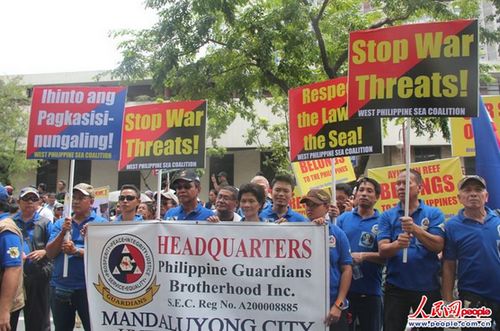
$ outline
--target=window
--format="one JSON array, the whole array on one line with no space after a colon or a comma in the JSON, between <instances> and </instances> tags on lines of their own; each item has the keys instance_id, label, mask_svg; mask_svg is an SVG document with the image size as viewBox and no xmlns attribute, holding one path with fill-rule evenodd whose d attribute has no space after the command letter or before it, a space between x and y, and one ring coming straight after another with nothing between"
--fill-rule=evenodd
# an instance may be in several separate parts
<instances>
[{"instance_id":1,"label":"window","mask_svg":"<svg viewBox=\"0 0 500 331\"><path fill-rule=\"evenodd\" d=\"M117 189L120 189L123 185L128 184L132 184L136 186L140 191L141 187L141 178L140 171L121 171L119 172L118 173L118 185Z\"/></svg>"},{"instance_id":2,"label":"window","mask_svg":"<svg viewBox=\"0 0 500 331\"><path fill-rule=\"evenodd\" d=\"M91 167L92 161L90 160L77 160L76 159L75 164L74 185L76 185L79 183L85 183L92 184L91 181Z\"/></svg>"},{"instance_id":3,"label":"window","mask_svg":"<svg viewBox=\"0 0 500 331\"><path fill-rule=\"evenodd\" d=\"M37 186L41 183L45 183L47 186L47 192L56 192L57 171L58 169L58 160L44 160L40 162L40 165L37 170L36 184Z\"/></svg>"},{"instance_id":4,"label":"window","mask_svg":"<svg viewBox=\"0 0 500 331\"><path fill-rule=\"evenodd\" d=\"M439 146L414 146L415 160L415 162L419 162L431 160L441 159L441 147Z\"/></svg>"},{"instance_id":5,"label":"window","mask_svg":"<svg viewBox=\"0 0 500 331\"><path fill-rule=\"evenodd\" d=\"M226 154L222 157L210 157L210 176L213 174L217 176L218 173L222 171L226 172L228 175L227 179L230 185L234 185L234 154ZM212 183L210 179L210 189L214 188Z\"/></svg>"}]
</instances>

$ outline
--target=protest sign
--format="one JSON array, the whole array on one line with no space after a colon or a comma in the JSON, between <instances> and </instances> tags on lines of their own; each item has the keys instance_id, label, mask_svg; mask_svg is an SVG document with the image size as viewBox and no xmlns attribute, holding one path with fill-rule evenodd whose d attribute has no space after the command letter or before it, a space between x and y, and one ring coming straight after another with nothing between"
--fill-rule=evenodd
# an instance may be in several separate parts
<instances>
[{"instance_id":1,"label":"protest sign","mask_svg":"<svg viewBox=\"0 0 500 331\"><path fill-rule=\"evenodd\" d=\"M325 330L324 318L329 310L328 263L328 227L311 224L293 224L281 225L260 223L252 224L247 222L218 224L187 222L159 222L153 221L130 224L89 224L85 255L87 270L87 293L93 330L234 330Z\"/></svg>"},{"instance_id":2,"label":"protest sign","mask_svg":"<svg viewBox=\"0 0 500 331\"><path fill-rule=\"evenodd\" d=\"M478 20L458 20L456 21L414 24L354 32L350 33L348 97L349 116L368 117L475 117L478 113Z\"/></svg>"},{"instance_id":3,"label":"protest sign","mask_svg":"<svg viewBox=\"0 0 500 331\"><path fill-rule=\"evenodd\" d=\"M382 152L382 144L380 120L376 118L361 120L348 118L347 101L347 77L342 77L335 79L303 86L289 90L290 155L292 162L354 155L380 153Z\"/></svg>"},{"instance_id":4,"label":"protest sign","mask_svg":"<svg viewBox=\"0 0 500 331\"><path fill-rule=\"evenodd\" d=\"M420 172L424 181L419 197L428 205L437 207L441 209L447 218L456 214L461 207L457 197L458 189L456 185L463 176L459 158L444 159L421 162L411 164L410 167ZM387 167L368 169L368 176L378 181L381 186L381 194L376 206L381 212L391 208L397 204L399 200L396 188L396 183L399 173L404 170L404 165L396 165Z\"/></svg>"},{"instance_id":5,"label":"protest sign","mask_svg":"<svg viewBox=\"0 0 500 331\"><path fill-rule=\"evenodd\" d=\"M450 124L451 136L452 156L471 157L475 156L475 147L473 130L470 118L450 118ZM500 128L500 96L496 95L489 95L487 96L482 96L486 108L497 129Z\"/></svg>"},{"instance_id":6,"label":"protest sign","mask_svg":"<svg viewBox=\"0 0 500 331\"><path fill-rule=\"evenodd\" d=\"M109 186L101 186L103 187L98 187L94 188L94 203L92 204L92 208L96 215L100 216L108 220L109 220L109 194L110 190Z\"/></svg>"},{"instance_id":7,"label":"protest sign","mask_svg":"<svg viewBox=\"0 0 500 331\"><path fill-rule=\"evenodd\" d=\"M126 107L122 133L121 153L118 170L174 169L181 168L204 168L205 160L206 106L205 99L195 101L183 101L152 104L130 107Z\"/></svg>"},{"instance_id":8,"label":"protest sign","mask_svg":"<svg viewBox=\"0 0 500 331\"><path fill-rule=\"evenodd\" d=\"M126 87L92 87L70 86L53 86L49 87L34 87L33 94L27 143L27 159L83 159L106 160L118 160L122 121L127 91Z\"/></svg>"},{"instance_id":9,"label":"protest sign","mask_svg":"<svg viewBox=\"0 0 500 331\"><path fill-rule=\"evenodd\" d=\"M313 188L329 188L332 184L332 159L319 159L321 160L301 161L292 163L292 167L297 183L299 190L299 194L306 195L309 190ZM356 178L350 157L339 157L333 159L335 163L335 183L342 183L354 181Z\"/></svg>"},{"instance_id":10,"label":"protest sign","mask_svg":"<svg viewBox=\"0 0 500 331\"><path fill-rule=\"evenodd\" d=\"M295 186L293 193L292 198L289 202L290 207L295 211L307 217L305 207L305 205L300 203L300 201L307 193L306 191L306 193L302 195L298 186Z\"/></svg>"}]
</instances>

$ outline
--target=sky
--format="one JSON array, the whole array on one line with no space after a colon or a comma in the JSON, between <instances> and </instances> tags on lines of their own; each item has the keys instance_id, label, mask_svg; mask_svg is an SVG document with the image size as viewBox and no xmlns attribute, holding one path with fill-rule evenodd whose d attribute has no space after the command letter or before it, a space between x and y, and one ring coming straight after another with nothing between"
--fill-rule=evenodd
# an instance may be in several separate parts
<instances>
[{"instance_id":1,"label":"sky","mask_svg":"<svg viewBox=\"0 0 500 331\"><path fill-rule=\"evenodd\" d=\"M0 2L0 75L31 74L102 70L114 69L120 61L121 56L117 48L118 40L114 40L108 35L111 31L123 29L139 29L151 27L156 21L156 14L151 10L145 10L144 0L87 0L83 1L63 0L10 0Z\"/></svg>"}]
</instances>

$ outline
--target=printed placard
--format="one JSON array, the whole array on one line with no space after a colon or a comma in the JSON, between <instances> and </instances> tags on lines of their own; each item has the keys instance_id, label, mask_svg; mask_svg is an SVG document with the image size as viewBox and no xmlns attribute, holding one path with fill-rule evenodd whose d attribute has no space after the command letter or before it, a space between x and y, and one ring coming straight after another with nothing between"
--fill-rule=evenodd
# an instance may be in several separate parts
<instances>
[{"instance_id":1,"label":"printed placard","mask_svg":"<svg viewBox=\"0 0 500 331\"><path fill-rule=\"evenodd\" d=\"M205 100L196 101L183 101L151 104L131 107L127 107L125 111L122 134L121 157L119 163L119 170L171 169L188 168L205 168L205 141L207 104Z\"/></svg>"},{"instance_id":2,"label":"printed placard","mask_svg":"<svg viewBox=\"0 0 500 331\"><path fill-rule=\"evenodd\" d=\"M346 156L378 153L382 153L381 123L379 119L349 119L347 107L347 77L341 77L335 79L303 86L289 90L290 157L292 162Z\"/></svg>"},{"instance_id":3,"label":"printed placard","mask_svg":"<svg viewBox=\"0 0 500 331\"><path fill-rule=\"evenodd\" d=\"M458 192L457 183L463 176L459 158L445 159L411 163L411 168L420 172L424 181L419 197L428 205L438 207L445 215L447 219L456 214L461 207L457 197ZM381 212L391 208L397 204L399 200L396 188L396 182L400 172L405 170L405 165L368 169L368 176L378 181L381 186L381 194L376 206Z\"/></svg>"},{"instance_id":4,"label":"printed placard","mask_svg":"<svg viewBox=\"0 0 500 331\"><path fill-rule=\"evenodd\" d=\"M50 86L48 87L37 87L33 88L33 94L27 143L27 159L77 159L100 160L119 160L121 129L127 91L126 87L51 86Z\"/></svg>"},{"instance_id":5,"label":"printed placard","mask_svg":"<svg viewBox=\"0 0 500 331\"><path fill-rule=\"evenodd\" d=\"M325 331L324 318L329 310L328 243L328 228L309 223L280 225L273 224L240 222L228 224L216 224L188 222L150 222L93 224L89 224L85 255L87 270L87 293L93 330L117 330L121 329L150 330L298 330Z\"/></svg>"},{"instance_id":6,"label":"printed placard","mask_svg":"<svg viewBox=\"0 0 500 331\"><path fill-rule=\"evenodd\" d=\"M354 32L350 33L349 56L349 91L348 95L349 117L355 116L360 117L478 117L478 25L477 20L458 20L454 21L414 24Z\"/></svg>"},{"instance_id":7,"label":"printed placard","mask_svg":"<svg viewBox=\"0 0 500 331\"><path fill-rule=\"evenodd\" d=\"M475 156L475 146L474 135L470 118L450 118L451 143L453 156L470 157ZM496 95L488 95L486 96L481 96L487 110L497 129L500 128L500 96Z\"/></svg>"},{"instance_id":8,"label":"printed placard","mask_svg":"<svg viewBox=\"0 0 500 331\"><path fill-rule=\"evenodd\" d=\"M298 194L306 195L309 190L313 188L329 188L332 184L332 175L331 171L332 167L332 159L319 159L321 160L316 160L296 162L292 163L292 168L297 182L297 186L299 189ZM333 159L335 166L335 183L343 183L353 181L356 179L354 170L350 157L339 157Z\"/></svg>"}]
</instances>

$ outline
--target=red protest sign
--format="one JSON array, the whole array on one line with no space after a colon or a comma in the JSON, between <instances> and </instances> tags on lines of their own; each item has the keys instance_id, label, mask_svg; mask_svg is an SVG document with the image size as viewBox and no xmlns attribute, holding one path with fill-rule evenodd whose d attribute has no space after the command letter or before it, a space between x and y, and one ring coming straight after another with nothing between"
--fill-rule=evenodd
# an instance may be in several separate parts
<instances>
[{"instance_id":1,"label":"red protest sign","mask_svg":"<svg viewBox=\"0 0 500 331\"><path fill-rule=\"evenodd\" d=\"M121 152L119 164L119 170L166 169L191 168L203 168L205 160L206 105L206 101L202 100L195 101L184 101L152 104L130 107L126 108L123 122Z\"/></svg>"},{"instance_id":2,"label":"red protest sign","mask_svg":"<svg viewBox=\"0 0 500 331\"><path fill-rule=\"evenodd\" d=\"M310 84L289 90L290 153L292 162L354 155L378 153L382 151L380 119L358 120L349 119L347 107L347 77L342 77L336 79Z\"/></svg>"},{"instance_id":3,"label":"red protest sign","mask_svg":"<svg viewBox=\"0 0 500 331\"><path fill-rule=\"evenodd\" d=\"M349 116L368 117L409 117L413 116L472 117L477 116L478 108L478 25L476 20L459 20L448 22L415 24L355 32L350 34L349 57Z\"/></svg>"}]
</instances>

